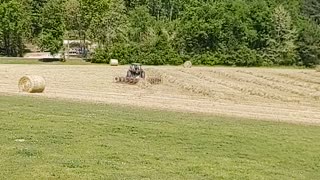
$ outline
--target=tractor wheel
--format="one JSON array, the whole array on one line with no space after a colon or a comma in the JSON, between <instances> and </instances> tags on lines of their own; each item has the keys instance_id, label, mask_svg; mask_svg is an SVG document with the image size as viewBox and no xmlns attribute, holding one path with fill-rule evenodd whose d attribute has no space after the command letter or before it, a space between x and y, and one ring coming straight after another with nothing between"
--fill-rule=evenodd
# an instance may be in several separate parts
<instances>
[{"instance_id":1,"label":"tractor wheel","mask_svg":"<svg viewBox=\"0 0 320 180\"><path fill-rule=\"evenodd\" d=\"M141 73L141 78L144 79L145 79L145 72L143 70Z\"/></svg>"},{"instance_id":2,"label":"tractor wheel","mask_svg":"<svg viewBox=\"0 0 320 180\"><path fill-rule=\"evenodd\" d=\"M132 77L132 75L131 71L127 71L127 77Z\"/></svg>"}]
</instances>

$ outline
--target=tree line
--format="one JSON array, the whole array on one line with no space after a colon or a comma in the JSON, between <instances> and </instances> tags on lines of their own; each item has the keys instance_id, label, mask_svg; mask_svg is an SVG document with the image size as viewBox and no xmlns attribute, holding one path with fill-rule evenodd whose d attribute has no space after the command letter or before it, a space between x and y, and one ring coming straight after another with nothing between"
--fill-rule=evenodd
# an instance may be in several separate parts
<instances>
[{"instance_id":1,"label":"tree line","mask_svg":"<svg viewBox=\"0 0 320 180\"><path fill-rule=\"evenodd\" d=\"M320 52L320 0L0 0L0 54L8 56L22 56L25 52L25 44L30 43L35 44L43 50L49 51L53 54L63 50L63 39L76 39L89 40L99 45L90 60L95 63L108 63L111 58L119 59L122 64L137 62L153 65L180 64L190 59L194 64L210 65L263 66L286 65L312 66L319 64Z\"/></svg>"}]
</instances>

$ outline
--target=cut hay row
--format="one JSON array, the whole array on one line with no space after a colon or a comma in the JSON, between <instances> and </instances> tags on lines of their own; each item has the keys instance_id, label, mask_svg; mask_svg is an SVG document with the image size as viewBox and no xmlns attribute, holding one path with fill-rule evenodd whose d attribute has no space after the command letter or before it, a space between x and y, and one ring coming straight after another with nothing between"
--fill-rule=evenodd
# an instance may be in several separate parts
<instances>
[{"instance_id":1,"label":"cut hay row","mask_svg":"<svg viewBox=\"0 0 320 180\"><path fill-rule=\"evenodd\" d=\"M236 73L238 73L237 77L248 79L253 78L252 83L258 85L262 86L266 86L275 90L277 90L281 91L286 94L291 93L294 95L303 96L300 98L308 98L313 96L317 91L310 89L298 87L291 87L291 85L286 82L279 83L273 79L268 79L259 77L256 73L254 73L242 70L237 70Z\"/></svg>"},{"instance_id":2,"label":"cut hay row","mask_svg":"<svg viewBox=\"0 0 320 180\"><path fill-rule=\"evenodd\" d=\"M194 78L194 82L197 83L202 83L216 91L227 92L233 93L234 92L239 92L231 88L225 84L219 79L212 78L202 71L192 71L181 69L178 70L184 74L179 75L182 77L190 78ZM231 95L230 93L229 95Z\"/></svg>"},{"instance_id":3,"label":"cut hay row","mask_svg":"<svg viewBox=\"0 0 320 180\"><path fill-rule=\"evenodd\" d=\"M311 89L314 91L318 91L320 90L320 86L319 86L315 84L311 84L306 82L296 81L290 78L279 78L278 76L274 75L270 72L263 72L265 73L257 72L253 73L248 71L240 70L238 71L244 73L245 73L267 80L276 82L280 84L284 84L287 86L292 88L293 89L299 88L302 91L307 91Z\"/></svg>"},{"instance_id":4,"label":"cut hay row","mask_svg":"<svg viewBox=\"0 0 320 180\"><path fill-rule=\"evenodd\" d=\"M310 70L308 71L302 71L298 72L298 74L302 74L307 78L317 78L315 79L320 78L320 74L316 71L312 71Z\"/></svg>"},{"instance_id":5,"label":"cut hay row","mask_svg":"<svg viewBox=\"0 0 320 180\"><path fill-rule=\"evenodd\" d=\"M143 80L139 80L137 84L137 86L143 89L144 89L148 88L152 86L152 84L147 81L142 79Z\"/></svg>"},{"instance_id":6,"label":"cut hay row","mask_svg":"<svg viewBox=\"0 0 320 180\"><path fill-rule=\"evenodd\" d=\"M291 96L287 96L279 95L279 93L276 93L276 90L269 89L264 86L261 86L253 85L254 81L252 80L239 77L233 76L231 72L227 72L212 70L211 72L215 74L217 78L225 79L225 80L229 82L230 85L234 84L232 88L236 88L239 90L243 93L247 95L257 96L269 99L282 101L285 102L298 102L301 101L297 98Z\"/></svg>"},{"instance_id":7,"label":"cut hay row","mask_svg":"<svg viewBox=\"0 0 320 180\"><path fill-rule=\"evenodd\" d=\"M233 101L237 101L248 100L248 97L246 96L242 96L242 91L238 89L240 88L235 88L235 86L229 85L231 84L227 82L220 79L214 78L213 79L210 75L209 77L208 74L201 71L190 71L188 72L182 69L180 71L190 75L191 74L196 77L200 79L205 81L205 84L210 85L208 84L212 85L212 90L215 91L219 91L226 95L220 98L222 99Z\"/></svg>"},{"instance_id":8,"label":"cut hay row","mask_svg":"<svg viewBox=\"0 0 320 180\"><path fill-rule=\"evenodd\" d=\"M290 102L295 101L299 101L295 99L284 98L275 94L270 94L262 88L263 89L258 89L254 87L251 85L247 83L245 84L244 82L239 84L239 79L237 80L231 78L233 77L230 72L228 73L223 74L223 76L229 76L229 78L221 77L221 73L220 75L219 72L213 72L217 74L212 74L211 69L210 73L211 72L210 76L208 72L207 71L206 73L207 77L210 77L212 78L210 79L219 79L220 81L219 83L232 89L237 91L227 98L237 102L245 97L247 99L248 95L251 96L257 96L262 98L271 99ZM199 76L199 72L193 72L194 75L200 77L198 78L204 78L200 76ZM244 86L240 86L243 85L244 83ZM180 70L183 71L185 70Z\"/></svg>"},{"instance_id":9,"label":"cut hay row","mask_svg":"<svg viewBox=\"0 0 320 180\"><path fill-rule=\"evenodd\" d=\"M237 90L233 89L222 83L218 83L214 81L214 79L211 80L207 78L205 72L200 70L178 69L180 71L176 71L174 72L170 71L170 75L171 75L180 79L187 79L189 84L193 84L194 86L201 87L205 88L209 92L220 95L219 96L218 100L226 100L235 102L236 101L241 101L244 99L248 100L248 96L243 96Z\"/></svg>"},{"instance_id":10,"label":"cut hay row","mask_svg":"<svg viewBox=\"0 0 320 180\"><path fill-rule=\"evenodd\" d=\"M208 88L204 86L202 86L198 84L190 83L186 77L186 79L174 77L169 73L165 71L154 70L159 72L155 72L162 75L160 76L163 78L163 82L166 84L170 84L178 87L178 88L186 90L192 93L199 94L210 97L216 99L222 96L220 95L218 93L214 92Z\"/></svg>"},{"instance_id":11,"label":"cut hay row","mask_svg":"<svg viewBox=\"0 0 320 180\"><path fill-rule=\"evenodd\" d=\"M318 85L320 85L320 79L310 77L306 77L303 75L299 74L295 74L281 73L273 73L278 76L292 79L296 81L306 82Z\"/></svg>"}]
</instances>

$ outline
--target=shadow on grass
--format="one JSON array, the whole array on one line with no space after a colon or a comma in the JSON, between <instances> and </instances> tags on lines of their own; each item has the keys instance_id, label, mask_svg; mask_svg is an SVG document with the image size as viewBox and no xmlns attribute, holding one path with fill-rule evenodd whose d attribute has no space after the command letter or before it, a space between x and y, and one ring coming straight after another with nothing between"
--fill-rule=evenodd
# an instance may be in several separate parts
<instances>
[{"instance_id":1,"label":"shadow on grass","mask_svg":"<svg viewBox=\"0 0 320 180\"><path fill-rule=\"evenodd\" d=\"M43 59L39 59L38 61L43 62L60 62L63 60L59 58L41 58Z\"/></svg>"}]
</instances>

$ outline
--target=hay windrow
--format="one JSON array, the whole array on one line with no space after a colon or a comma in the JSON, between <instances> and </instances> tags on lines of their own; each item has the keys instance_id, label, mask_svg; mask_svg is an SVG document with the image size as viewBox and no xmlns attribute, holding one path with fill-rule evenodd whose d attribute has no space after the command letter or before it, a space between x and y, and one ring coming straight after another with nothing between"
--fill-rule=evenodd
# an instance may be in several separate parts
<instances>
[{"instance_id":1,"label":"hay windrow","mask_svg":"<svg viewBox=\"0 0 320 180\"><path fill-rule=\"evenodd\" d=\"M287 102L298 102L298 100L293 98L284 97L275 93L271 93L263 88L257 88L260 86L266 86L263 84L261 84L257 82L253 79L248 79L243 77L239 77L234 74L235 73L220 71L212 70L211 72L213 73L215 78L221 79L225 79L224 84L230 87L231 88L238 90L241 94L247 95L256 96L264 98L282 101ZM238 83L233 83L233 82L237 82ZM250 85L250 84L254 84L255 85Z\"/></svg>"},{"instance_id":2,"label":"hay windrow","mask_svg":"<svg viewBox=\"0 0 320 180\"><path fill-rule=\"evenodd\" d=\"M180 79L176 78L169 73L165 71L157 69L147 68L149 69L144 69L146 70L146 74L149 74L149 76L161 78L163 83L166 84L174 84L172 85L177 86L180 88L188 91L193 93L200 94L207 96L216 97L214 94L209 92L211 91L209 88L203 87L197 84L191 84L188 80Z\"/></svg>"},{"instance_id":3,"label":"hay windrow","mask_svg":"<svg viewBox=\"0 0 320 180\"><path fill-rule=\"evenodd\" d=\"M40 76L22 76L24 77L20 78L18 85L20 92L37 93L42 93L45 89L46 83L44 78Z\"/></svg>"},{"instance_id":4,"label":"hay windrow","mask_svg":"<svg viewBox=\"0 0 320 180\"><path fill-rule=\"evenodd\" d=\"M307 76L305 81L297 81L291 78L284 77L280 78L276 75L278 74L271 74L273 73L269 71L265 72L256 72L254 73L242 70L238 70L238 72L239 72L252 75L258 77L275 83L280 84L287 87L288 88L290 87L291 90L297 90L303 92L303 93L311 91L320 91L320 86L316 84L307 82ZM311 73L313 74L308 74L308 76L315 77L316 73Z\"/></svg>"},{"instance_id":5,"label":"hay windrow","mask_svg":"<svg viewBox=\"0 0 320 180\"><path fill-rule=\"evenodd\" d=\"M142 79L140 80L139 81L137 84L138 86L139 87L143 89L145 89L151 87L151 84L147 81Z\"/></svg>"},{"instance_id":6,"label":"hay windrow","mask_svg":"<svg viewBox=\"0 0 320 180\"><path fill-rule=\"evenodd\" d=\"M310 93L314 93L316 91L314 90L309 88L305 88L297 87L292 88L290 83L285 82L279 83L274 78L270 80L269 78L269 80L260 76L249 71L241 70L237 70L236 73L236 77L242 77L238 79L250 80L251 78L251 81L250 82L256 85L261 86L265 86L275 90L281 91L281 93L287 93L285 94L291 93L294 95L303 96L306 98L308 98Z\"/></svg>"},{"instance_id":7,"label":"hay windrow","mask_svg":"<svg viewBox=\"0 0 320 180\"><path fill-rule=\"evenodd\" d=\"M277 75L283 78L287 78L292 79L296 81L297 81L313 84L320 85L320 79L316 77L315 78L313 77L307 76L303 74L299 74L295 73L296 74L288 73L274 73Z\"/></svg>"}]
</instances>

